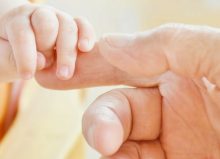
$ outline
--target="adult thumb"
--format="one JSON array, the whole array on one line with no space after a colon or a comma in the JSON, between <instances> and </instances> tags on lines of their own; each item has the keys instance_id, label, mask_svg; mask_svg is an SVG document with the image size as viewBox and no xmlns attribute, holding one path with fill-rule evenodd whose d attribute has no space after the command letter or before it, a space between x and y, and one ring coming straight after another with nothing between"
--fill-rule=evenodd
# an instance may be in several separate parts
<instances>
[{"instance_id":1,"label":"adult thumb","mask_svg":"<svg viewBox=\"0 0 220 159\"><path fill-rule=\"evenodd\" d=\"M152 77L160 75L167 71L171 71L178 74L189 77L196 78L206 77L210 81L220 87L220 64L220 30L213 28L201 26L196 26L176 24L168 24L146 32L128 35L129 34L113 34L105 35L101 40L99 44L100 52L108 62L122 70L132 75L143 77Z\"/></svg>"}]
</instances>

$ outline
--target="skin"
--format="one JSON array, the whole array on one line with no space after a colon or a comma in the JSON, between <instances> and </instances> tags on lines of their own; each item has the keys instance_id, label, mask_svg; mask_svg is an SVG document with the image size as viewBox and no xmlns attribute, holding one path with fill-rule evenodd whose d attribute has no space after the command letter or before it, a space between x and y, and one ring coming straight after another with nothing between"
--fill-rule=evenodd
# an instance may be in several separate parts
<instances>
[{"instance_id":1,"label":"skin","mask_svg":"<svg viewBox=\"0 0 220 159\"><path fill-rule=\"evenodd\" d=\"M45 87L53 89L68 89L106 85L117 85L122 84L132 86L132 88L118 89L108 92L97 98L91 105L85 113L83 119L83 132L86 139L91 146L102 154L103 158L112 159L191 159L216 159L220 158L220 129L219 125L220 119L220 94L219 90L220 60L220 30L213 28L202 26L194 26L175 24L168 24L143 33L139 33L130 35L107 35L100 40L96 45L91 54L80 54L77 61L76 74L72 79L62 82L54 76L55 67L39 72L36 77L39 83Z\"/></svg>"},{"instance_id":2,"label":"skin","mask_svg":"<svg viewBox=\"0 0 220 159\"><path fill-rule=\"evenodd\" d=\"M0 3L5 4L1 8L0 23L0 50L3 55L1 57L8 56L8 60L4 61L4 57L0 64L2 67L0 70L0 82L6 82L13 81L20 78L29 79L33 77L37 71L48 67L55 63L56 63L56 77L62 80L68 80L73 76L75 68L75 64L78 52L88 52L93 48L95 41L95 36L94 31L90 23L85 18L79 18L73 19L70 15L55 8L42 5L37 5L29 3L26 1L18 1L15 6L5 0L0 0ZM6 54L5 51L11 49L11 54ZM14 68L17 72L17 74L11 73ZM13 69L11 69L9 65L13 65Z\"/></svg>"}]
</instances>

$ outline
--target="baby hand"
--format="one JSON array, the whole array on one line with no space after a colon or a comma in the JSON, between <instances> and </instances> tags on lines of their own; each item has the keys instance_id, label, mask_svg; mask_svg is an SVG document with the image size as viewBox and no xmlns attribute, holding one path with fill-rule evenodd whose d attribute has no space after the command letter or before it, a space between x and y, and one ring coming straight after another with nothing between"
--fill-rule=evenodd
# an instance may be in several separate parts
<instances>
[{"instance_id":1,"label":"baby hand","mask_svg":"<svg viewBox=\"0 0 220 159\"><path fill-rule=\"evenodd\" d=\"M95 34L93 29L90 23L86 20L82 18L78 18L74 20L71 16L61 11L51 7L46 6L42 6L30 4L26 4L10 11L0 17L0 39L8 41L12 48L13 54L10 56L14 59L18 74L24 79L29 79L34 76L36 71L50 66L56 62L57 69L56 74L59 79L66 80L70 79L74 73L76 60L78 51L85 52L89 52L93 47L95 43Z\"/></svg>"}]
</instances>

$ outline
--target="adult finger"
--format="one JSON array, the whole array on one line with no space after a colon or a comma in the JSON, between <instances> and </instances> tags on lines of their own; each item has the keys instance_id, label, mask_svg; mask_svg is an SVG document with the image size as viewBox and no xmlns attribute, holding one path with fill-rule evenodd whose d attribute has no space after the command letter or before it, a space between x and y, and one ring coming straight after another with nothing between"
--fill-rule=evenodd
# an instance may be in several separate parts
<instances>
[{"instance_id":1,"label":"adult finger","mask_svg":"<svg viewBox=\"0 0 220 159\"><path fill-rule=\"evenodd\" d=\"M156 139L159 135L161 123L161 98L159 92L156 88L151 88L147 89L120 89L109 92L99 97L89 108L85 113L83 119L83 132L89 144L94 148L104 155L111 155L117 152L123 142L129 139L137 141L148 140L152 140ZM109 142L109 138L111 138L111 142Z\"/></svg>"},{"instance_id":2,"label":"adult finger","mask_svg":"<svg viewBox=\"0 0 220 159\"><path fill-rule=\"evenodd\" d=\"M201 26L180 25L169 24L143 33L128 35L123 34L107 35L103 38L99 44L100 52L106 59L110 63L120 69L130 74L142 77L151 77L162 74L167 71L172 71L178 74L190 77L195 77L200 78L204 76L213 83L220 86L220 64L219 66L220 56L219 52L220 50L220 30L213 28Z\"/></svg>"},{"instance_id":3,"label":"adult finger","mask_svg":"<svg viewBox=\"0 0 220 159\"><path fill-rule=\"evenodd\" d=\"M78 46L79 50L83 52L87 52L91 51L95 44L96 36L95 37L95 32L92 26L88 21L88 20L85 19L80 17L81 18L75 18L75 23L76 21L79 31L79 35Z\"/></svg>"},{"instance_id":4,"label":"adult finger","mask_svg":"<svg viewBox=\"0 0 220 159\"><path fill-rule=\"evenodd\" d=\"M46 63L46 59L44 55L42 53L38 52L37 55L37 71L41 70L45 68L47 64Z\"/></svg>"},{"instance_id":5,"label":"adult finger","mask_svg":"<svg viewBox=\"0 0 220 159\"><path fill-rule=\"evenodd\" d=\"M89 87L109 85L117 85L126 84L134 86L141 86L139 87L148 86L153 86L157 84L158 83L157 79L153 79L143 78L132 76L125 72L117 68L112 65L100 54L99 49L97 43L91 52L87 54L83 53L79 53L78 56L76 63L76 67L75 74L71 79L65 81L61 80L56 77L56 65L55 65L51 68L45 69L41 71L36 73L36 79L41 86L51 89L59 89L64 90L69 89L73 89Z\"/></svg>"}]
</instances>

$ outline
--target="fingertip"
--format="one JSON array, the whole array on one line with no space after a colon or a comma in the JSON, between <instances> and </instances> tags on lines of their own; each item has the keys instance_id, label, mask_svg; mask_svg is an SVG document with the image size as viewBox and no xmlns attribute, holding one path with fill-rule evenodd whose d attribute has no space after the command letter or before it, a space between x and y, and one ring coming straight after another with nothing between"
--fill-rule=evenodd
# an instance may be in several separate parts
<instances>
[{"instance_id":1,"label":"fingertip","mask_svg":"<svg viewBox=\"0 0 220 159\"><path fill-rule=\"evenodd\" d=\"M45 68L46 66L46 59L44 55L43 54L38 52L37 55L37 70L41 70Z\"/></svg>"},{"instance_id":2,"label":"fingertip","mask_svg":"<svg viewBox=\"0 0 220 159\"><path fill-rule=\"evenodd\" d=\"M88 52L92 50L95 44L96 38L95 32L92 25L91 24L87 19L80 17L79 18L75 18L75 21L77 25L79 32L79 36L78 49L83 52Z\"/></svg>"},{"instance_id":3,"label":"fingertip","mask_svg":"<svg viewBox=\"0 0 220 159\"><path fill-rule=\"evenodd\" d=\"M100 119L99 123L95 123L89 127L87 134L87 139L89 144L95 149L103 155L105 156L109 156L112 155L118 151L123 142L123 128L118 118L117 120L105 121L101 121Z\"/></svg>"},{"instance_id":4,"label":"fingertip","mask_svg":"<svg viewBox=\"0 0 220 159\"><path fill-rule=\"evenodd\" d=\"M36 68L37 67L29 67L31 66L21 67L21 66L17 68L18 74L19 74L21 79L25 80L29 80L33 78L35 74Z\"/></svg>"},{"instance_id":5,"label":"fingertip","mask_svg":"<svg viewBox=\"0 0 220 159\"><path fill-rule=\"evenodd\" d=\"M88 52L92 50L95 44L95 42L92 42L94 41L88 38L83 38L79 40L78 47L80 51L84 52Z\"/></svg>"},{"instance_id":6,"label":"fingertip","mask_svg":"<svg viewBox=\"0 0 220 159\"><path fill-rule=\"evenodd\" d=\"M75 72L76 62L77 56L77 52L75 51L73 52L68 53L64 54L64 52L61 57L60 53L57 59L57 64L56 75L58 79L63 80L70 80L73 76Z\"/></svg>"},{"instance_id":7,"label":"fingertip","mask_svg":"<svg viewBox=\"0 0 220 159\"><path fill-rule=\"evenodd\" d=\"M57 69L57 72L56 73L57 77L61 80L69 80L73 75L75 69L74 68L70 68L70 67L66 65L61 65L63 66L59 66Z\"/></svg>"}]
</instances>

